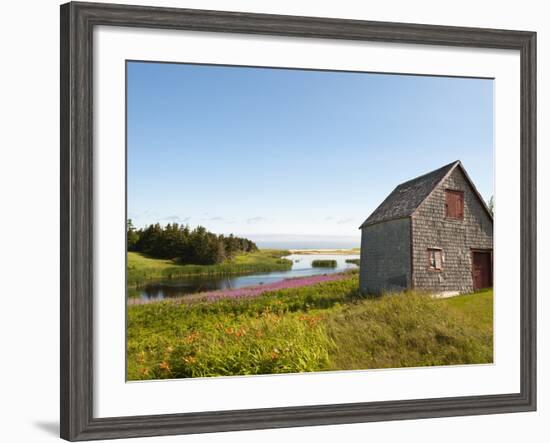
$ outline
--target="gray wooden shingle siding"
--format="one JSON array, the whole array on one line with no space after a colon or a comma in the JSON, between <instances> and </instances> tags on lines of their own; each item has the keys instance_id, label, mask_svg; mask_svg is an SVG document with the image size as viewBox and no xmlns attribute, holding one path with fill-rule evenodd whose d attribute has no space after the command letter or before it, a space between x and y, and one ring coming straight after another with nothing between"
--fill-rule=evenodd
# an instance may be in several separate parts
<instances>
[{"instance_id":1,"label":"gray wooden shingle siding","mask_svg":"<svg viewBox=\"0 0 550 443\"><path fill-rule=\"evenodd\" d=\"M474 290L472 271L472 250L493 251L493 219L460 162L457 161L397 186L392 192L362 225L360 276L360 290L365 293L375 293L412 288L434 292L470 292ZM446 190L462 191L464 196L463 219L446 217ZM441 269L430 268L428 254L429 249L441 250Z\"/></svg>"},{"instance_id":2,"label":"gray wooden shingle siding","mask_svg":"<svg viewBox=\"0 0 550 443\"><path fill-rule=\"evenodd\" d=\"M410 240L411 226L409 217L369 225L363 230L361 244L360 271L368 270L367 273L360 272L360 290L365 293L377 293L383 290L388 291L403 289L410 286L411 281Z\"/></svg>"},{"instance_id":3,"label":"gray wooden shingle siding","mask_svg":"<svg viewBox=\"0 0 550 443\"><path fill-rule=\"evenodd\" d=\"M417 209L412 216L413 260L413 287L431 291L450 291L469 292L473 291L472 268L472 249L493 249L493 225L492 221L465 177L460 168L455 168L452 172ZM464 219L445 218L445 189L460 190L464 192ZM441 271L435 271L428 268L427 248L442 248L443 263Z\"/></svg>"}]
</instances>

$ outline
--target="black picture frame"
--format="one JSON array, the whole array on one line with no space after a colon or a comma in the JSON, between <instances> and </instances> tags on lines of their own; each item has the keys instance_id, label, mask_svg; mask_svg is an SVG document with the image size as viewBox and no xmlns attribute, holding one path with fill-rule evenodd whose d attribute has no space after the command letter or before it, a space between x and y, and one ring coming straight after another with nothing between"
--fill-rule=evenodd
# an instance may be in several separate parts
<instances>
[{"instance_id":1,"label":"black picture frame","mask_svg":"<svg viewBox=\"0 0 550 443\"><path fill-rule=\"evenodd\" d=\"M68 3L61 6L61 108L60 121L61 143L61 309L61 437L70 441L305 426L528 411L536 410L536 32L531 32L290 16L89 3ZM512 49L519 51L521 62L521 176L521 267L521 310L520 393L491 395L244 410L101 418L93 417L93 225L92 62L93 28L98 25L258 34L312 38L339 39L484 48Z\"/></svg>"}]
</instances>

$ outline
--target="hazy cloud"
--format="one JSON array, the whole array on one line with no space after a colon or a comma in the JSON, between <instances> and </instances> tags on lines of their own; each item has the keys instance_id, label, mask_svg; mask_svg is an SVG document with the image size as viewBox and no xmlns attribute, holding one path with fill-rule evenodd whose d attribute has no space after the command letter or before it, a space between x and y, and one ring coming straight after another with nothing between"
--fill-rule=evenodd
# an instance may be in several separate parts
<instances>
[{"instance_id":1,"label":"hazy cloud","mask_svg":"<svg viewBox=\"0 0 550 443\"><path fill-rule=\"evenodd\" d=\"M330 216L328 216L323 219L326 221L330 221L334 219L334 217Z\"/></svg>"},{"instance_id":2,"label":"hazy cloud","mask_svg":"<svg viewBox=\"0 0 550 443\"><path fill-rule=\"evenodd\" d=\"M192 218L190 217L182 217L178 215L172 215L164 217L164 220L175 222L187 223Z\"/></svg>"},{"instance_id":3,"label":"hazy cloud","mask_svg":"<svg viewBox=\"0 0 550 443\"><path fill-rule=\"evenodd\" d=\"M351 222L354 220L351 218L344 218L346 219L341 219L337 220L337 224L346 224Z\"/></svg>"},{"instance_id":4,"label":"hazy cloud","mask_svg":"<svg viewBox=\"0 0 550 443\"><path fill-rule=\"evenodd\" d=\"M258 217L253 217L246 219L246 223L250 224L259 223L267 220L266 218L261 216L256 216Z\"/></svg>"},{"instance_id":5,"label":"hazy cloud","mask_svg":"<svg viewBox=\"0 0 550 443\"><path fill-rule=\"evenodd\" d=\"M155 216L159 214L155 211L145 210L143 211L136 212L134 211L129 211L128 213L128 217L131 218L140 218L142 217Z\"/></svg>"}]
</instances>

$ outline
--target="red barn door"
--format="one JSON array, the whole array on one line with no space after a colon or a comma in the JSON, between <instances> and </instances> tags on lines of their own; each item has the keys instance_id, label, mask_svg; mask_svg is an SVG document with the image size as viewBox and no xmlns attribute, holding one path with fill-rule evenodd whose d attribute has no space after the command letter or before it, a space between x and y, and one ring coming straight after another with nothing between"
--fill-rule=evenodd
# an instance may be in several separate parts
<instances>
[{"instance_id":1,"label":"red barn door","mask_svg":"<svg viewBox=\"0 0 550 443\"><path fill-rule=\"evenodd\" d=\"M492 287L492 262L491 251L472 251L472 258L473 270L472 268L474 290L478 290L483 288Z\"/></svg>"}]
</instances>

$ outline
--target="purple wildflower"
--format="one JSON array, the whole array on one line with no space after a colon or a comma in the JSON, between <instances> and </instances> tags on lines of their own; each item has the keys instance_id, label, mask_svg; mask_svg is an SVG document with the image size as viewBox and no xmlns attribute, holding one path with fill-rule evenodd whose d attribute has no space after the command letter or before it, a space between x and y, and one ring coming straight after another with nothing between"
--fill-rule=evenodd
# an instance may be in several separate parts
<instances>
[{"instance_id":1,"label":"purple wildflower","mask_svg":"<svg viewBox=\"0 0 550 443\"><path fill-rule=\"evenodd\" d=\"M313 285L318 283L341 280L348 276L343 273L336 273L332 274L328 274L286 279L278 282L264 284L233 289L225 289L200 293L189 296L180 297L171 300L178 302L184 302L194 300L202 300L211 302L223 299L238 299L254 297L270 292L281 290ZM148 300L138 299L132 301L129 297L128 304L146 304L157 301L152 299Z\"/></svg>"},{"instance_id":2,"label":"purple wildflower","mask_svg":"<svg viewBox=\"0 0 550 443\"><path fill-rule=\"evenodd\" d=\"M300 278L285 279L281 281L254 286L246 287L235 289L230 289L213 291L201 294L206 301L214 301L225 298L238 299L242 298L255 297L265 293L286 289L295 288L312 285L323 282L341 280L347 276L344 274L331 274L329 275L319 275Z\"/></svg>"}]
</instances>

